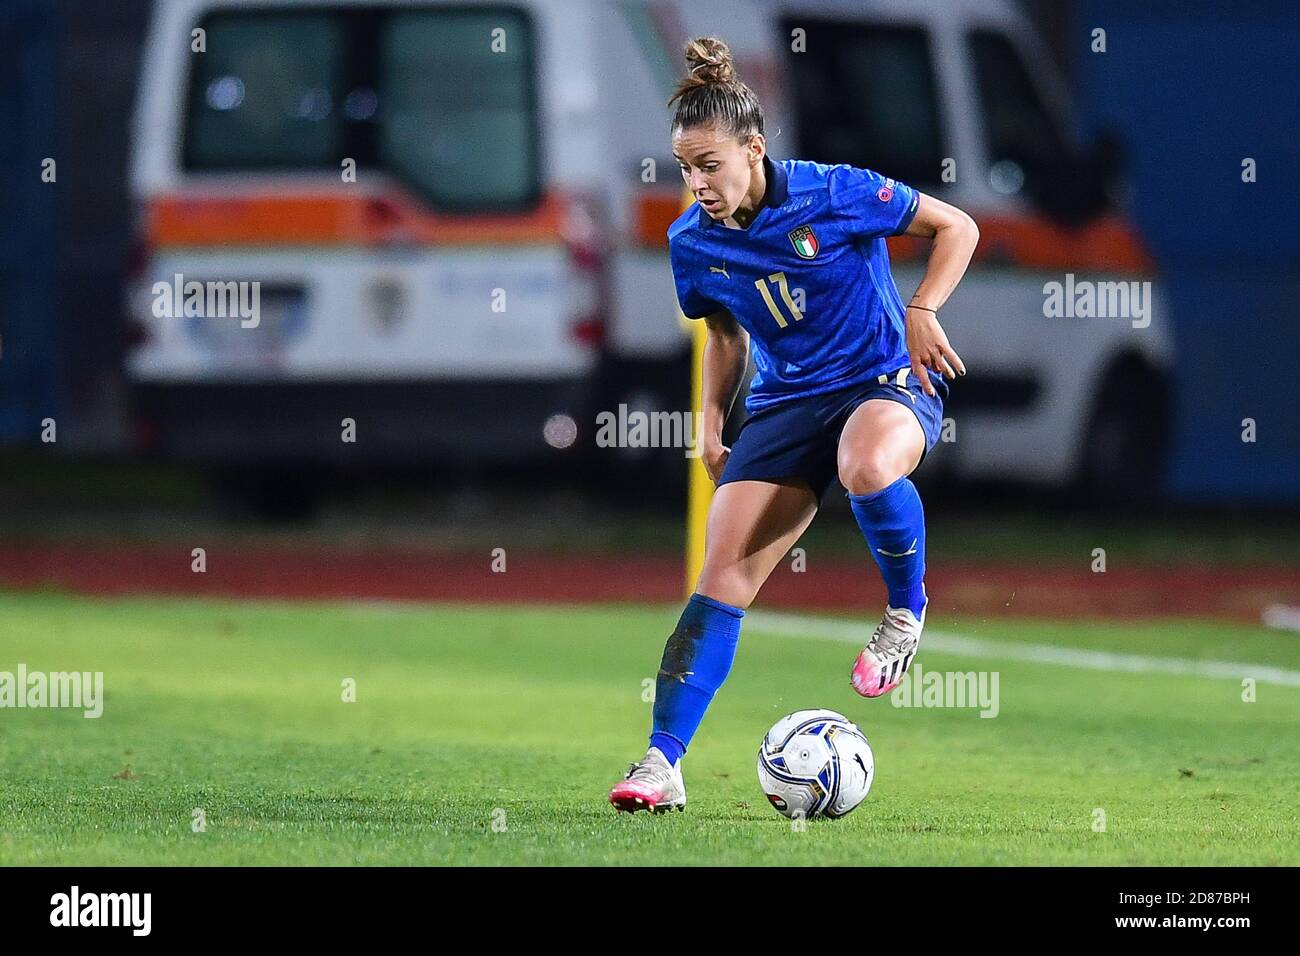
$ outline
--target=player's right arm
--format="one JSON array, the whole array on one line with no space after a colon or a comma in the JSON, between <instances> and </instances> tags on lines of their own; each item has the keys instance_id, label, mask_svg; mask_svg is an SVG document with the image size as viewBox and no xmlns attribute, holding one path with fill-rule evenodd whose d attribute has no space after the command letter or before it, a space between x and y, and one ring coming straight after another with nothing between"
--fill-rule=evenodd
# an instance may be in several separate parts
<instances>
[{"instance_id":1,"label":"player's right arm","mask_svg":"<svg viewBox=\"0 0 1300 956\"><path fill-rule=\"evenodd\" d=\"M722 444L723 427L738 394L748 359L749 336L730 313L725 310L703 317L707 330L702 367L701 459L712 480L718 481L731 450Z\"/></svg>"}]
</instances>

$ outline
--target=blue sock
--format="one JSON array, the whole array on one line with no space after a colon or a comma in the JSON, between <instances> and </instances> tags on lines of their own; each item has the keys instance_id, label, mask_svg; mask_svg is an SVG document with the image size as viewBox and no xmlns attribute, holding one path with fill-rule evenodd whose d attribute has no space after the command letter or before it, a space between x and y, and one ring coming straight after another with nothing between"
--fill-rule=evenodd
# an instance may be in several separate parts
<instances>
[{"instance_id":1,"label":"blue sock","mask_svg":"<svg viewBox=\"0 0 1300 956\"><path fill-rule=\"evenodd\" d=\"M882 490L868 495L849 495L852 510L887 587L890 607L907 608L918 618L926 603L923 581L925 572L925 531L923 507L918 492L909 478L903 477Z\"/></svg>"},{"instance_id":2,"label":"blue sock","mask_svg":"<svg viewBox=\"0 0 1300 956\"><path fill-rule=\"evenodd\" d=\"M696 593L690 598L673 633L667 641L657 679L650 745L659 748L672 765L681 759L697 729L711 700L728 675L736 652L744 610Z\"/></svg>"}]
</instances>

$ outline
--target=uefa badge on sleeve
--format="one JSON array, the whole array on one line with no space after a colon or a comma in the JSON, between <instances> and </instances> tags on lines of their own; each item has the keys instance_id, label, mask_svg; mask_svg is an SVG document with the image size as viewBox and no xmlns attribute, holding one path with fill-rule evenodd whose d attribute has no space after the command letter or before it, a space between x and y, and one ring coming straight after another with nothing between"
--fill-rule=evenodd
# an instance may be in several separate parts
<instances>
[{"instance_id":1,"label":"uefa badge on sleeve","mask_svg":"<svg viewBox=\"0 0 1300 956\"><path fill-rule=\"evenodd\" d=\"M797 254L803 259L814 259L819 249L819 242L810 225L803 225L792 231L788 235Z\"/></svg>"}]
</instances>

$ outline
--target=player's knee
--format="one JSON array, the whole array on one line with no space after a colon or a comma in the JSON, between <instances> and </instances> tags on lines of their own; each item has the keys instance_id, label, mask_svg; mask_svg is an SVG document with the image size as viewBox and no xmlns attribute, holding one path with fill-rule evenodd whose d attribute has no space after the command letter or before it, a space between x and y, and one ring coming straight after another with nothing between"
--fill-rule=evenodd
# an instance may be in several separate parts
<instances>
[{"instance_id":1,"label":"player's knee","mask_svg":"<svg viewBox=\"0 0 1300 956\"><path fill-rule=\"evenodd\" d=\"M711 566L707 561L697 581L696 592L707 597L743 609L747 608L755 597L757 589L742 570L737 565Z\"/></svg>"},{"instance_id":2,"label":"player's knee","mask_svg":"<svg viewBox=\"0 0 1300 956\"><path fill-rule=\"evenodd\" d=\"M889 486L906 474L906 470L898 455L887 449L874 449L870 451L839 456L838 473L840 481L850 494L859 495L872 494Z\"/></svg>"}]
</instances>

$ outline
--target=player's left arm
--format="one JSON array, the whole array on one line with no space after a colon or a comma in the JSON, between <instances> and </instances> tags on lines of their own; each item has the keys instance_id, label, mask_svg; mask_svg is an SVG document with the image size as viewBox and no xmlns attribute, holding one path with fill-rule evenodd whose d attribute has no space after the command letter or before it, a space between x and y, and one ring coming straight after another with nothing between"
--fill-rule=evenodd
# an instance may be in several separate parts
<instances>
[{"instance_id":1,"label":"player's left arm","mask_svg":"<svg viewBox=\"0 0 1300 956\"><path fill-rule=\"evenodd\" d=\"M966 372L965 365L951 345L936 315L965 273L979 238L979 231L973 219L961 209L919 192L917 210L904 234L931 238L933 242L924 276L906 309L905 320L907 344L912 370L928 394L936 394L925 369L931 369L952 379Z\"/></svg>"}]
</instances>

